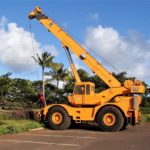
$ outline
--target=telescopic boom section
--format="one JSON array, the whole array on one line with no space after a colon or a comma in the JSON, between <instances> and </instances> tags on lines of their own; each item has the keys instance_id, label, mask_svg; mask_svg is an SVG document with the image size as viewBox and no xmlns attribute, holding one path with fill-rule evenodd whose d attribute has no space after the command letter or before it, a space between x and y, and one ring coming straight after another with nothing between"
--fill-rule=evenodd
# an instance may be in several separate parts
<instances>
[{"instance_id":1,"label":"telescopic boom section","mask_svg":"<svg viewBox=\"0 0 150 150\"><path fill-rule=\"evenodd\" d=\"M47 17L47 16L43 14L42 10L38 7L36 7L29 15L29 19L33 19L35 18L42 24L52 33L67 47L85 63L91 70L95 73L110 87L120 87L121 85L121 83L109 72L98 62L83 48L71 37L58 25L51 19Z\"/></svg>"}]
</instances>

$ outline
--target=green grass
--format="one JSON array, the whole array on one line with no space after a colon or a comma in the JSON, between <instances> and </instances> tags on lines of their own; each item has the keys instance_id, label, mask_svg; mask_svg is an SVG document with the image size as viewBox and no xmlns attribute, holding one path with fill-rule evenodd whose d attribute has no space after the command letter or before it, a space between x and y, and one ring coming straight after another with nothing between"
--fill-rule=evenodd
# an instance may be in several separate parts
<instances>
[{"instance_id":1,"label":"green grass","mask_svg":"<svg viewBox=\"0 0 150 150\"><path fill-rule=\"evenodd\" d=\"M141 107L141 111L142 115L141 123L150 122L150 107Z\"/></svg>"},{"instance_id":2,"label":"green grass","mask_svg":"<svg viewBox=\"0 0 150 150\"><path fill-rule=\"evenodd\" d=\"M142 116L141 123L150 122L150 114L142 114Z\"/></svg>"},{"instance_id":3,"label":"green grass","mask_svg":"<svg viewBox=\"0 0 150 150\"><path fill-rule=\"evenodd\" d=\"M43 125L36 121L28 120L1 120L0 123L0 135L6 134L10 134L23 132L28 131L31 129L42 127Z\"/></svg>"},{"instance_id":4,"label":"green grass","mask_svg":"<svg viewBox=\"0 0 150 150\"><path fill-rule=\"evenodd\" d=\"M18 133L27 131L31 129L42 127L44 126L38 122L33 120L29 120L29 118L25 116L25 112L24 111L16 110L15 115L13 111L0 111L0 135L7 134ZM23 114L23 118L22 116Z\"/></svg>"},{"instance_id":5,"label":"green grass","mask_svg":"<svg viewBox=\"0 0 150 150\"><path fill-rule=\"evenodd\" d=\"M141 110L142 114L150 114L150 107L141 107Z\"/></svg>"}]
</instances>

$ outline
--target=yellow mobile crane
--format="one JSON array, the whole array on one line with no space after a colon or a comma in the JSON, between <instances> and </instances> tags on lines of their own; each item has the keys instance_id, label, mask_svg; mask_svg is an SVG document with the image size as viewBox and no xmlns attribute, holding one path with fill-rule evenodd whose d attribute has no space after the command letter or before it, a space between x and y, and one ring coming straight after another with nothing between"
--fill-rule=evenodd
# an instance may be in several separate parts
<instances>
[{"instance_id":1,"label":"yellow mobile crane","mask_svg":"<svg viewBox=\"0 0 150 150\"><path fill-rule=\"evenodd\" d=\"M137 80L136 81L126 80L123 85L109 72L98 62L82 47L71 37L57 24L50 18L47 17L43 12L40 7L36 7L29 15L29 19L33 19L35 18L53 34L59 39L66 51L68 57L70 61L71 67L76 80L76 82L72 96L68 96L69 104L52 104L45 106L41 112L41 116L43 116L45 120L48 124L50 128L58 130L66 129L70 126L72 121L74 121L77 123L81 123L87 121L91 121L96 122L101 130L106 131L116 131L120 130L125 127L129 123L133 125L138 124L140 116L139 107L142 99L142 95L145 91L145 88L141 82ZM109 86L109 88L99 93L95 93L95 87L94 83L88 82L82 82L72 61L69 50L70 50L76 55L96 74Z\"/></svg>"}]
</instances>

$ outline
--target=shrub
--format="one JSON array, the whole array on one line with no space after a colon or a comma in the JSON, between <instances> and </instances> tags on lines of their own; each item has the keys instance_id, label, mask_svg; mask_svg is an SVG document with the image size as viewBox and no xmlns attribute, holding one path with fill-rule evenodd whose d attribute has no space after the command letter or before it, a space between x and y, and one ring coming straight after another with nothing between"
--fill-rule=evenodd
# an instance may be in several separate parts
<instances>
[{"instance_id":1,"label":"shrub","mask_svg":"<svg viewBox=\"0 0 150 150\"><path fill-rule=\"evenodd\" d=\"M16 110L12 112L12 118L15 119L26 119L26 112L23 110Z\"/></svg>"},{"instance_id":2,"label":"shrub","mask_svg":"<svg viewBox=\"0 0 150 150\"><path fill-rule=\"evenodd\" d=\"M140 109L143 115L144 114L150 114L150 107L141 107Z\"/></svg>"},{"instance_id":3,"label":"shrub","mask_svg":"<svg viewBox=\"0 0 150 150\"><path fill-rule=\"evenodd\" d=\"M0 120L11 120L12 118L12 112L2 111L0 113Z\"/></svg>"},{"instance_id":4,"label":"shrub","mask_svg":"<svg viewBox=\"0 0 150 150\"><path fill-rule=\"evenodd\" d=\"M29 110L17 109L19 110L7 111L0 111L0 120L11 120L16 119L14 120L27 119L36 120L37 116L37 111Z\"/></svg>"}]
</instances>

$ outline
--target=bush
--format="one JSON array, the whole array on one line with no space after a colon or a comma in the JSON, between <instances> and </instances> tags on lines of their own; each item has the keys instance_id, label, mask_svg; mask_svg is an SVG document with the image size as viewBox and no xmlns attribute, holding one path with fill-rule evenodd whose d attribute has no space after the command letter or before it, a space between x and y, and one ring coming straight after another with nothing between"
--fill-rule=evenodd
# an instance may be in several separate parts
<instances>
[{"instance_id":1,"label":"bush","mask_svg":"<svg viewBox=\"0 0 150 150\"><path fill-rule=\"evenodd\" d=\"M25 111L23 110L16 110L12 112L12 118L15 119L27 119L27 115Z\"/></svg>"},{"instance_id":2,"label":"bush","mask_svg":"<svg viewBox=\"0 0 150 150\"><path fill-rule=\"evenodd\" d=\"M143 114L150 114L150 107L142 107L140 108L142 113Z\"/></svg>"},{"instance_id":3,"label":"bush","mask_svg":"<svg viewBox=\"0 0 150 150\"><path fill-rule=\"evenodd\" d=\"M144 107L150 107L150 97L146 96L148 97L144 96L142 100L142 102L141 106Z\"/></svg>"},{"instance_id":4,"label":"bush","mask_svg":"<svg viewBox=\"0 0 150 150\"><path fill-rule=\"evenodd\" d=\"M0 111L0 120L11 120L12 118L12 112L2 111Z\"/></svg>"},{"instance_id":5,"label":"bush","mask_svg":"<svg viewBox=\"0 0 150 150\"><path fill-rule=\"evenodd\" d=\"M37 111L29 110L17 109L19 110L7 111L0 111L0 120L11 120L16 119L14 120L27 119L36 120L37 116L36 118L37 114Z\"/></svg>"}]
</instances>

